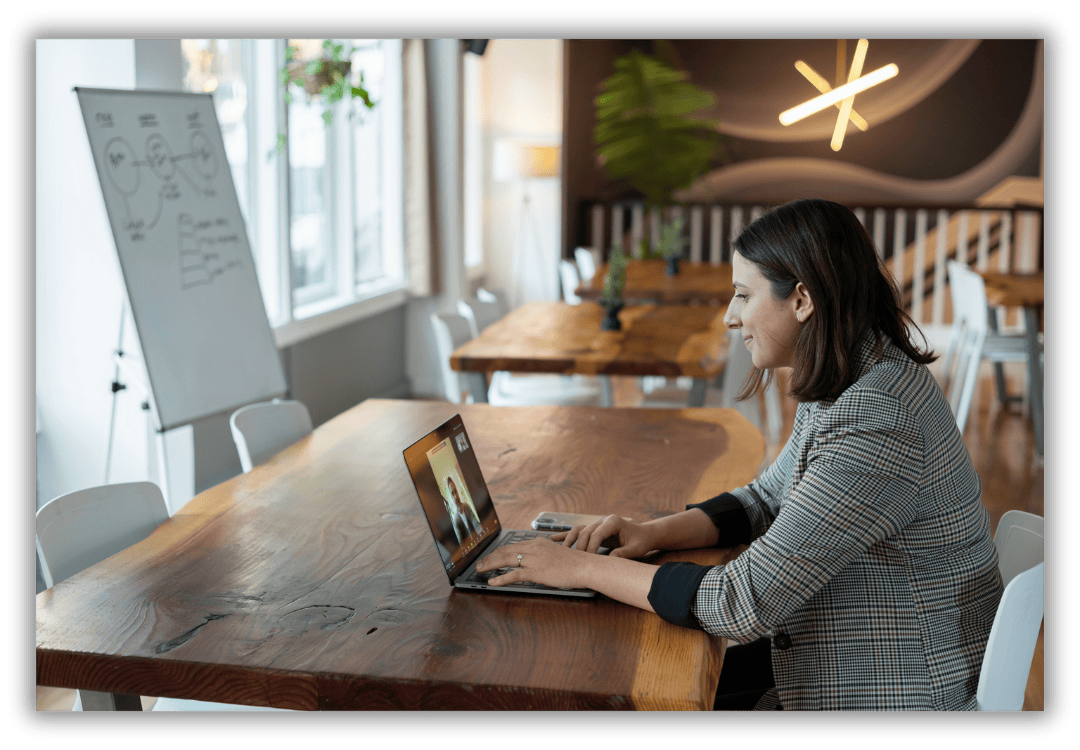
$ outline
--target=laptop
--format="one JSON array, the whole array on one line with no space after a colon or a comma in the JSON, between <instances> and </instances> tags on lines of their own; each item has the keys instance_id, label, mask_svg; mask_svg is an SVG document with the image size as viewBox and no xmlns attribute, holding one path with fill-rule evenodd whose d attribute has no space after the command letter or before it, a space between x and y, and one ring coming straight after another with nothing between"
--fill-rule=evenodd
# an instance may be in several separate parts
<instances>
[{"instance_id":1,"label":"laptop","mask_svg":"<svg viewBox=\"0 0 1080 750\"><path fill-rule=\"evenodd\" d=\"M476 561L500 546L558 533L539 530L515 530L502 528L470 440L460 415L455 415L404 450L404 457L445 571L451 584L458 588L584 598L595 597L597 592L587 589L562 589L529 582L492 586L486 582L488 578L499 575L505 569L481 573L475 570Z\"/></svg>"}]
</instances>

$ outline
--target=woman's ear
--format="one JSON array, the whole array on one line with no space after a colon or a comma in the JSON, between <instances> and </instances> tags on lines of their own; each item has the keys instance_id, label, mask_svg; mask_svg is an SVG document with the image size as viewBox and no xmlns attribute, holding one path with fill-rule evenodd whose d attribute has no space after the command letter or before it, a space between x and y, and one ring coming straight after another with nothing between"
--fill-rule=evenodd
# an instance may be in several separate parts
<instances>
[{"instance_id":1,"label":"woman's ear","mask_svg":"<svg viewBox=\"0 0 1080 750\"><path fill-rule=\"evenodd\" d=\"M814 305L807 289L802 282L798 282L793 293L793 302L795 315L799 323L804 323L810 318L814 311Z\"/></svg>"}]
</instances>

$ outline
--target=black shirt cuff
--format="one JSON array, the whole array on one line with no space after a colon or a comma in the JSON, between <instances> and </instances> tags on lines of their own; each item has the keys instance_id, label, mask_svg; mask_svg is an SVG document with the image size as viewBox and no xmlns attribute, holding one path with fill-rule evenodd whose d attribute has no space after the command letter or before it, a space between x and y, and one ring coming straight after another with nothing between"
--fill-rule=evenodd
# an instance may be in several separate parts
<instances>
[{"instance_id":1,"label":"black shirt cuff","mask_svg":"<svg viewBox=\"0 0 1080 750\"><path fill-rule=\"evenodd\" d=\"M691 608L695 600L697 591L701 581L711 567L688 562L671 562L662 564L655 574L648 595L648 600L654 610L662 619L687 628L703 629Z\"/></svg>"},{"instance_id":2,"label":"black shirt cuff","mask_svg":"<svg viewBox=\"0 0 1080 750\"><path fill-rule=\"evenodd\" d=\"M698 508L707 514L719 532L719 538L715 546L722 548L734 547L743 544L749 544L751 540L752 530L749 518L742 503L731 493L725 493L698 504L687 505L686 509Z\"/></svg>"}]
</instances>

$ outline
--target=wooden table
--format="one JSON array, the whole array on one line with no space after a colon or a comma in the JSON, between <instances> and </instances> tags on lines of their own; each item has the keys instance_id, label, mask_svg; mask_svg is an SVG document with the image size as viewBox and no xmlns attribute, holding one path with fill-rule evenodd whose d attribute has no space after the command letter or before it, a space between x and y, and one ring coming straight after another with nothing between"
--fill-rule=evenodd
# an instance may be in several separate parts
<instances>
[{"instance_id":1,"label":"wooden table","mask_svg":"<svg viewBox=\"0 0 1080 750\"><path fill-rule=\"evenodd\" d=\"M498 407L423 401L369 400L319 427L309 436L261 466L201 493L142 542L37 595L37 684L47 686L313 710L395 709L418 710L710 709L723 658L724 639L669 624L655 615L606 598L558 600L539 595L476 592L453 589L447 580L402 457L403 448L457 412L462 414L504 527L523 528L541 511L621 513L637 519L657 518L751 480L764 456L763 436L735 411L724 409L645 410L590 407ZM713 564L730 559L732 552L712 549L658 554L649 561L684 560Z\"/></svg>"},{"instance_id":2,"label":"wooden table","mask_svg":"<svg viewBox=\"0 0 1080 750\"><path fill-rule=\"evenodd\" d=\"M726 306L734 295L731 264L721 264L681 262L679 273L673 277L666 274L664 260L629 260L627 266L627 276L623 296L628 303L652 302L678 304L708 304L716 306ZM581 284L575 292L584 299L597 300L601 297L608 267L605 263L590 280Z\"/></svg>"},{"instance_id":3,"label":"wooden table","mask_svg":"<svg viewBox=\"0 0 1080 750\"><path fill-rule=\"evenodd\" d=\"M606 312L596 303L532 302L518 308L454 351L450 361L452 369L466 374L475 401L486 402L485 372L504 371L531 373L574 373L605 376L615 375L676 377L687 376L694 378L687 405L703 406L707 382L723 372L727 356L727 330L723 322L724 309L706 306L652 305L627 307L619 313L622 331L601 331L600 323ZM610 383L604 376L603 405L612 406Z\"/></svg>"},{"instance_id":4,"label":"wooden table","mask_svg":"<svg viewBox=\"0 0 1080 750\"><path fill-rule=\"evenodd\" d=\"M1043 369L1038 341L1041 314L1044 303L1044 280L1042 272L1023 273L979 272L984 280L988 305L992 306L1021 307L1024 312L1029 390L1035 446L1039 456L1043 455ZM990 315L991 324L996 328L995 316Z\"/></svg>"}]
</instances>

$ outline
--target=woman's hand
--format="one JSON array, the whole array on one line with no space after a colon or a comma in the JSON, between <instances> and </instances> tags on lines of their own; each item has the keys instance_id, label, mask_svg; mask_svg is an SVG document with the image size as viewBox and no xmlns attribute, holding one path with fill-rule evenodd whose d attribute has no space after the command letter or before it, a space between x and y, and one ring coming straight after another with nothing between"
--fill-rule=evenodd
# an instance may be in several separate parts
<instances>
[{"instance_id":1,"label":"woman's hand","mask_svg":"<svg viewBox=\"0 0 1080 750\"><path fill-rule=\"evenodd\" d=\"M528 581L558 588L590 588L588 570L595 557L553 542L546 538L538 538L526 542L504 546L487 555L477 563L476 568L481 573L505 567L512 568L507 573L488 579L488 583L497 586L524 581Z\"/></svg>"},{"instance_id":2,"label":"woman's hand","mask_svg":"<svg viewBox=\"0 0 1080 750\"><path fill-rule=\"evenodd\" d=\"M577 526L567 532L562 532L551 537L555 541L561 541L564 547L570 547L576 543L576 549L595 554L602 545L612 547L610 557L640 558L656 547L653 533L648 526L630 521L618 515L607 515L586 526Z\"/></svg>"}]
</instances>

